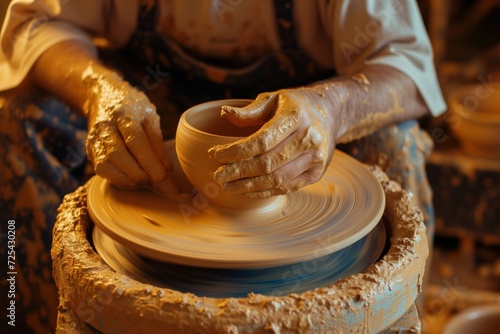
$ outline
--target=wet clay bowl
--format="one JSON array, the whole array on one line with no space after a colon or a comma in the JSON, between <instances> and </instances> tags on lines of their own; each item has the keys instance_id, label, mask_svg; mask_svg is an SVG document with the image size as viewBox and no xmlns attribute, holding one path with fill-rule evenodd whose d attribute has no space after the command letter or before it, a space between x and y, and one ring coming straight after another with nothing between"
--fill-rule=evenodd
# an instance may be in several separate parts
<instances>
[{"instance_id":1,"label":"wet clay bowl","mask_svg":"<svg viewBox=\"0 0 500 334\"><path fill-rule=\"evenodd\" d=\"M244 195L225 193L212 177L214 173L222 164L209 156L207 151L215 145L228 144L253 134L260 127L237 127L221 116L221 105L228 105L239 107L247 105L252 100L217 100L194 106L181 115L176 134L176 152L181 166L187 178L199 194L216 206L221 208L242 210L272 207L277 201L276 196L269 199L251 199Z\"/></svg>"},{"instance_id":2,"label":"wet clay bowl","mask_svg":"<svg viewBox=\"0 0 500 334\"><path fill-rule=\"evenodd\" d=\"M451 91L448 99L450 111L448 122L450 129L459 142L464 152L471 156L489 159L500 159L500 89L490 86L478 84L471 84L458 87Z\"/></svg>"},{"instance_id":3,"label":"wet clay bowl","mask_svg":"<svg viewBox=\"0 0 500 334\"><path fill-rule=\"evenodd\" d=\"M500 303L496 303L492 304L488 304L472 307L463 311L451 318L451 319L446 325L443 331L443 334L467 334L471 333L492 334L496 334L499 332L500 324Z\"/></svg>"},{"instance_id":4,"label":"wet clay bowl","mask_svg":"<svg viewBox=\"0 0 500 334\"><path fill-rule=\"evenodd\" d=\"M94 250L90 237L93 225L87 210L87 194L89 183L66 196L60 207L53 231L52 255L54 279L58 287L60 300L57 332L88 333L147 333L193 334L221 333L379 333L393 324L412 308L421 287L428 250L428 245L421 213L412 203L412 197L377 168L370 168L383 187L386 199L384 215L388 222L389 249L381 259L362 272L352 275L333 284L312 290L280 296L272 296L252 293L242 298L216 298L204 297L139 282L110 268Z\"/></svg>"}]
</instances>

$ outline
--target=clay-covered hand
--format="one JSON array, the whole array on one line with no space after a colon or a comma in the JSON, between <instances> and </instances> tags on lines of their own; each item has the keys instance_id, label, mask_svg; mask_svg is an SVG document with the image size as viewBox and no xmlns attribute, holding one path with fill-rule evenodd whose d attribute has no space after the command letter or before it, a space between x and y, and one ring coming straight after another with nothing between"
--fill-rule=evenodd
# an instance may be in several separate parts
<instances>
[{"instance_id":1,"label":"clay-covered hand","mask_svg":"<svg viewBox=\"0 0 500 334\"><path fill-rule=\"evenodd\" d=\"M276 92L260 94L252 103L245 107L239 108L228 106L222 106L222 115L239 127L264 124L255 134L231 144L215 146L209 150L209 154L223 164L214 174L214 178L226 192L244 193L250 197L260 197L265 198L290 192L317 181L322 177L331 160L335 146L333 116L325 109L329 107L313 89L307 88L281 90Z\"/></svg>"},{"instance_id":2,"label":"clay-covered hand","mask_svg":"<svg viewBox=\"0 0 500 334\"><path fill-rule=\"evenodd\" d=\"M154 105L150 102L144 93L131 86L117 75L111 74L102 75L91 73L83 79L88 81L89 93L85 108L88 116L89 131L86 146L87 156L94 166L95 172L117 186L124 187L152 186L157 191L167 196L174 197L178 195L179 191L171 175L172 164L168 158L164 149L159 116Z\"/></svg>"}]
</instances>

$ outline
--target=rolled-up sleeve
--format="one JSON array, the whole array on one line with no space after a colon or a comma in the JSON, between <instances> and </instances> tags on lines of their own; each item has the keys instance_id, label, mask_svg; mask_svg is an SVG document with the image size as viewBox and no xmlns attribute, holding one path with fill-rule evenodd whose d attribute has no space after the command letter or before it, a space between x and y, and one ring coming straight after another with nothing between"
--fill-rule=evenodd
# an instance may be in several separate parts
<instances>
[{"instance_id":1,"label":"rolled-up sleeve","mask_svg":"<svg viewBox=\"0 0 500 334\"><path fill-rule=\"evenodd\" d=\"M68 40L77 40L87 44L91 47L93 46L90 36L83 30L72 24L58 19L62 10L62 6L71 5L71 1L63 2L46 0L20 1L13 0L8 8L1 33L0 66L0 90L10 89L18 85L26 76L33 64L42 53L55 44Z\"/></svg>"},{"instance_id":2,"label":"rolled-up sleeve","mask_svg":"<svg viewBox=\"0 0 500 334\"><path fill-rule=\"evenodd\" d=\"M338 0L325 3L323 20L333 42L333 60L335 68L340 75L346 75L362 71L366 65L379 64L390 66L406 74L415 84L432 114L437 116L446 110L446 106L439 85L434 65L432 48L417 4L412 0L390 0L386 1L374 0L356 0L344 1Z\"/></svg>"},{"instance_id":3,"label":"rolled-up sleeve","mask_svg":"<svg viewBox=\"0 0 500 334\"><path fill-rule=\"evenodd\" d=\"M95 51L92 38L98 36L106 38L118 46L122 46L128 39L134 27L136 15L136 1L124 0L13 0L9 6L2 28L0 38L0 91L12 88L20 84L27 74L34 63L42 53L55 44L70 40L79 41Z\"/></svg>"}]
</instances>

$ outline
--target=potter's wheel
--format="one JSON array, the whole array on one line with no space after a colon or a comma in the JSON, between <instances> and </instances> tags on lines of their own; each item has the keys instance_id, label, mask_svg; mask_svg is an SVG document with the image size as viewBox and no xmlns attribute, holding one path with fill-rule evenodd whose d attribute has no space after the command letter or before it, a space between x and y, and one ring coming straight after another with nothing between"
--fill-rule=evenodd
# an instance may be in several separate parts
<instances>
[{"instance_id":1,"label":"potter's wheel","mask_svg":"<svg viewBox=\"0 0 500 334\"><path fill-rule=\"evenodd\" d=\"M239 283L225 289L242 291L241 285L252 285L257 290L276 290L277 286L269 283L277 280L277 268L286 273L299 266L321 259L321 266L324 270L308 276L311 283L302 280L303 286L311 287L314 282L322 284L363 270L378 259L382 251L386 235L383 224L379 224L385 205L384 192L378 180L365 166L342 152L336 151L329 168L321 180L296 192L281 196L271 205L261 209L249 211L233 211L214 207L204 198L196 196L190 201L181 203L162 197L147 189L137 190L127 190L116 188L104 179L96 176L90 184L87 198L88 210L96 226L94 234L96 248L106 262L114 269L145 281L158 283L158 276L165 276L165 272L182 272L192 278L191 282L170 276L169 281L190 287L189 292L216 282L223 282L233 275L241 277ZM179 165L175 165L176 178L187 191L192 191ZM173 140L166 143L167 152L173 161L177 163ZM216 278L209 284L206 277ZM210 291L217 291L216 287L211 286ZM200 274L193 274L193 267Z\"/></svg>"},{"instance_id":2,"label":"potter's wheel","mask_svg":"<svg viewBox=\"0 0 500 334\"><path fill-rule=\"evenodd\" d=\"M362 271L378 260L385 246L386 238L386 231L385 224L381 221L368 235L351 245L331 254L319 258L312 256L309 260L297 263L272 267L245 269L211 268L204 268L161 262L144 257L114 240L97 226L94 228L93 235L94 246L105 262L115 270L143 282L183 292L190 292L200 296L221 298L232 297L245 297L249 292L278 296L294 293L298 293L329 285L341 279Z\"/></svg>"}]
</instances>

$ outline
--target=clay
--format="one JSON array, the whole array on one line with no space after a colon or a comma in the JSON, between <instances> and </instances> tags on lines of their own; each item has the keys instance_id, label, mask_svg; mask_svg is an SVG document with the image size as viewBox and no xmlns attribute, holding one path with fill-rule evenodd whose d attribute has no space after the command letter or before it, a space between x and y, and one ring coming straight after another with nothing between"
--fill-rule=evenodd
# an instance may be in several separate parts
<instances>
[{"instance_id":1,"label":"clay","mask_svg":"<svg viewBox=\"0 0 500 334\"><path fill-rule=\"evenodd\" d=\"M82 326L86 322L103 333L149 333L165 331L172 333L330 333L338 332L369 333L381 331L397 320L409 310L421 288L428 247L421 212L411 204L410 196L397 184L389 180L378 168L372 167L372 171L384 188L386 199L385 215L390 223L391 233L391 244L386 256L363 272L353 275L332 285L306 292L279 297L250 294L245 298L206 298L140 283L113 271L96 254L88 240L89 231L92 227L86 208L86 185L67 196L61 206L53 232L52 256L54 265L53 272L60 294L60 311L59 326L69 326L63 321L69 309L80 318L81 323L73 325Z\"/></svg>"},{"instance_id":2,"label":"clay","mask_svg":"<svg viewBox=\"0 0 500 334\"><path fill-rule=\"evenodd\" d=\"M298 191L272 198L271 204L265 200L255 200L253 204L262 206L241 208L250 200L235 203L238 207L230 207L232 198L224 199L223 206L209 202L217 194L214 182L199 189L191 201L181 203L163 198L149 191L140 190L130 191L117 188L101 177L93 178L88 190L87 208L94 222L104 233L134 252L159 261L206 268L251 269L289 265L311 260L311 253L317 258L342 250L363 238L378 225L384 210L385 198L381 185L365 166L339 150L335 155L329 167L321 180ZM181 169L174 165L175 179L185 189L193 189ZM167 152L175 164L180 164L179 159L173 153L175 141L167 141ZM109 247L99 247L101 256L105 257L108 264L114 261L106 253ZM119 267L114 267L117 271L127 273ZM108 241L101 241L100 245L108 245ZM210 176L205 169L205 177Z\"/></svg>"},{"instance_id":3,"label":"clay","mask_svg":"<svg viewBox=\"0 0 500 334\"><path fill-rule=\"evenodd\" d=\"M86 145L87 156L93 164L96 174L104 177L118 186L125 187L151 186L157 191L169 197L175 197L180 195L179 191L169 172L173 167L163 149L163 142L160 127L160 119L154 106L143 93L132 87L114 72L101 73L89 65L82 75L82 80L88 89L87 100L84 105L84 111L89 121L89 130Z\"/></svg>"},{"instance_id":4,"label":"clay","mask_svg":"<svg viewBox=\"0 0 500 334\"><path fill-rule=\"evenodd\" d=\"M359 73L352 76L352 79L362 85L364 90L367 91L369 90L370 81L368 79L363 73Z\"/></svg>"},{"instance_id":5,"label":"clay","mask_svg":"<svg viewBox=\"0 0 500 334\"><path fill-rule=\"evenodd\" d=\"M462 334L473 333L492 334L497 333L500 322L500 305L495 303L485 304L468 308L460 312L449 320L444 327L442 333L445 334Z\"/></svg>"},{"instance_id":6,"label":"clay","mask_svg":"<svg viewBox=\"0 0 500 334\"><path fill-rule=\"evenodd\" d=\"M245 193L250 197L267 197L294 191L319 180L331 158L335 144L348 143L366 136L389 125L408 119L413 112L422 112L412 103L402 104L401 99L412 94L411 84L398 73L383 66L374 66L367 69L365 73L358 73L349 78L334 78L303 87L269 93L260 94L254 102L242 108L224 107L222 115L233 123L242 126L246 124L262 124L262 128L250 137L229 144L217 145L210 149L209 154L223 165L214 175L216 181L227 191ZM392 87L387 82L401 82L401 87L397 84ZM408 91L401 88L408 83ZM403 105L408 105L408 110L403 109Z\"/></svg>"},{"instance_id":7,"label":"clay","mask_svg":"<svg viewBox=\"0 0 500 334\"><path fill-rule=\"evenodd\" d=\"M260 94L255 101L249 105L242 108L223 106L223 116L229 119L232 123L243 124L250 119L252 124L259 123L272 117L272 121L266 123L255 133L251 136L231 143L213 146L209 151L210 156L225 165L220 167L214 174L214 179L222 186L225 191L247 194L250 198L265 198L286 193L297 190L308 184L316 182L324 172L331 158L333 151L333 145L330 135L331 118L319 104L311 106L306 96L312 93L316 95L317 91L307 89L299 92L286 90L275 93Z\"/></svg>"},{"instance_id":8,"label":"clay","mask_svg":"<svg viewBox=\"0 0 500 334\"><path fill-rule=\"evenodd\" d=\"M280 199L275 198L263 199L251 199L244 195L234 194L225 192L215 180L213 174L222 166L220 162L210 157L209 149L215 145L222 145L235 142L257 131L258 126L252 127L239 128L220 116L220 109L223 104L228 102L238 106L246 106L251 100L224 100L222 101L213 101L195 106L183 113L178 126L176 136L176 151L182 169L191 183L198 192L211 202L220 207L235 209L249 209L260 208L273 204Z\"/></svg>"},{"instance_id":9,"label":"clay","mask_svg":"<svg viewBox=\"0 0 500 334\"><path fill-rule=\"evenodd\" d=\"M378 129L380 129L382 124L386 124L396 115L400 115L404 113L404 108L400 105L398 97L394 90L392 88L388 88L393 99L392 98L393 105L387 110L379 112L366 114L358 123L350 128L338 141L340 143L347 143L352 141L358 139L362 138ZM364 105L369 105L369 101L364 101Z\"/></svg>"},{"instance_id":10,"label":"clay","mask_svg":"<svg viewBox=\"0 0 500 334\"><path fill-rule=\"evenodd\" d=\"M500 91L478 85L468 84L457 87L451 91L448 100L450 108L450 113L446 114L443 119L453 134L458 140L463 151L470 156L492 161L500 161Z\"/></svg>"}]
</instances>

